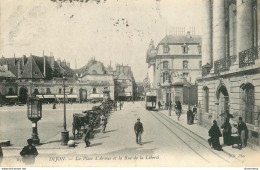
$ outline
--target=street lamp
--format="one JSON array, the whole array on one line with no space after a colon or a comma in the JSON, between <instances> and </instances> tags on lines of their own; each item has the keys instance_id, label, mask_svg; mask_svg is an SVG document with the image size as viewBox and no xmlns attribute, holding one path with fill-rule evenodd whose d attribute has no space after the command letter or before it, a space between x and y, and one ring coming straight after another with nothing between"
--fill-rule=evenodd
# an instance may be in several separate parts
<instances>
[{"instance_id":1,"label":"street lamp","mask_svg":"<svg viewBox=\"0 0 260 170\"><path fill-rule=\"evenodd\" d=\"M63 76L63 91L64 95L63 93L64 97L63 95L64 109L64 119L63 126L64 128L62 132L61 133L61 145L67 145L67 144L69 140L69 131L66 130L66 105L65 90L65 86L66 88L65 81L68 80L64 77L66 76Z\"/></svg>"},{"instance_id":2,"label":"street lamp","mask_svg":"<svg viewBox=\"0 0 260 170\"><path fill-rule=\"evenodd\" d=\"M37 121L39 121L42 117L42 104L39 98L35 96L31 96L33 97L29 97L27 101L27 115L28 119L32 121L32 135L33 143L37 145L40 143L40 140L38 136L37 127Z\"/></svg>"}]
</instances>

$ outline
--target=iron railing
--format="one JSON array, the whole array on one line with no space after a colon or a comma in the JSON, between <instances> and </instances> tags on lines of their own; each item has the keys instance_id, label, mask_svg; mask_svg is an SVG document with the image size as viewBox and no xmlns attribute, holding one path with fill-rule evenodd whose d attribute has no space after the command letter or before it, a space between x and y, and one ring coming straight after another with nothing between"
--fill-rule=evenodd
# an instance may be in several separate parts
<instances>
[{"instance_id":1,"label":"iron railing","mask_svg":"<svg viewBox=\"0 0 260 170\"><path fill-rule=\"evenodd\" d=\"M255 60L258 59L259 51L260 51L260 47L258 46L256 47L254 47L246 50L239 53L239 68L245 67L250 65L254 65L255 64Z\"/></svg>"},{"instance_id":2,"label":"iron railing","mask_svg":"<svg viewBox=\"0 0 260 170\"><path fill-rule=\"evenodd\" d=\"M214 62L214 73L217 74L222 73L220 72L228 71L230 67L231 63L231 57L225 57L225 58L218 60Z\"/></svg>"}]
</instances>

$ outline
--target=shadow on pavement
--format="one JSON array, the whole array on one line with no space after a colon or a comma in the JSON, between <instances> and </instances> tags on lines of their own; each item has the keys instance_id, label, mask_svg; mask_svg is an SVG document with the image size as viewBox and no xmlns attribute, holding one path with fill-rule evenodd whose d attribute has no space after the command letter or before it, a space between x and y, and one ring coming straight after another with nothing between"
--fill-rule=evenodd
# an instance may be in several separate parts
<instances>
[{"instance_id":1,"label":"shadow on pavement","mask_svg":"<svg viewBox=\"0 0 260 170\"><path fill-rule=\"evenodd\" d=\"M116 130L112 130L106 131L106 133L115 132L113 131L118 131L118 129L114 129Z\"/></svg>"},{"instance_id":2,"label":"shadow on pavement","mask_svg":"<svg viewBox=\"0 0 260 170\"><path fill-rule=\"evenodd\" d=\"M126 148L119 150L106 153L104 154L107 155L137 155L150 154L150 155L154 153L154 151L158 148L148 149L143 149L139 147L134 147L132 148Z\"/></svg>"},{"instance_id":3,"label":"shadow on pavement","mask_svg":"<svg viewBox=\"0 0 260 170\"><path fill-rule=\"evenodd\" d=\"M91 144L90 147L98 146L104 144L102 143L93 143L95 144Z\"/></svg>"},{"instance_id":4,"label":"shadow on pavement","mask_svg":"<svg viewBox=\"0 0 260 170\"><path fill-rule=\"evenodd\" d=\"M147 142L142 142L143 145L148 144L154 142L152 141L145 141Z\"/></svg>"}]
</instances>

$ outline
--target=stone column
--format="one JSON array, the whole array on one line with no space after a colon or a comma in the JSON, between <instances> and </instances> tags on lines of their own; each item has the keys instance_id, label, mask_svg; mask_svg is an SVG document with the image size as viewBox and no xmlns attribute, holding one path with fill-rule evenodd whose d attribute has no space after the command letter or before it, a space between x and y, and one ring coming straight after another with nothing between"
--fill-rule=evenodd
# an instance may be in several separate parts
<instances>
[{"instance_id":1,"label":"stone column","mask_svg":"<svg viewBox=\"0 0 260 170\"><path fill-rule=\"evenodd\" d=\"M230 56L236 55L237 54L236 51L236 36L237 38L236 31L236 8L235 4L231 4L229 7L229 32L230 48Z\"/></svg>"},{"instance_id":2,"label":"stone column","mask_svg":"<svg viewBox=\"0 0 260 170\"><path fill-rule=\"evenodd\" d=\"M260 45L260 19L259 21L260 15L260 1L257 1L257 19L258 17L257 22L257 43L259 47ZM260 54L257 55L260 56Z\"/></svg>"},{"instance_id":3,"label":"stone column","mask_svg":"<svg viewBox=\"0 0 260 170\"><path fill-rule=\"evenodd\" d=\"M225 57L226 53L225 34L225 9L224 4L225 6L225 0L213 0L213 65L215 60L216 61Z\"/></svg>"},{"instance_id":4,"label":"stone column","mask_svg":"<svg viewBox=\"0 0 260 170\"><path fill-rule=\"evenodd\" d=\"M237 3L237 55L239 58L239 52L246 50L253 47L253 30L252 11L252 0L248 0L242 3L242 1L238 0Z\"/></svg>"},{"instance_id":5,"label":"stone column","mask_svg":"<svg viewBox=\"0 0 260 170\"><path fill-rule=\"evenodd\" d=\"M212 64L212 15L211 0L203 0L202 16L202 27L203 31L202 42L202 64L203 66L207 64L207 63Z\"/></svg>"}]
</instances>

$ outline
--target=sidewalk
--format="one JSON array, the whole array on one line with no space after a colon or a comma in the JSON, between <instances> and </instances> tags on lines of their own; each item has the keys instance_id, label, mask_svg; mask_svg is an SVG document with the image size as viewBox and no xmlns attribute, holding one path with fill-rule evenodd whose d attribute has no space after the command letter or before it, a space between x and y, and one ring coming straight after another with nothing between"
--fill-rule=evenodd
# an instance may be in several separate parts
<instances>
[{"instance_id":1,"label":"sidewalk","mask_svg":"<svg viewBox=\"0 0 260 170\"><path fill-rule=\"evenodd\" d=\"M181 116L179 122L177 115L176 115L174 110L172 110L171 115L170 117L169 115L169 111L167 110L159 110L159 112L164 114L165 115L170 119L171 119L194 134L207 141L209 137L208 132L209 129L207 129L197 124L197 120L194 120L194 124L192 125L187 124L187 107L183 106L183 112ZM220 143L223 147L223 151L231 157L237 157L235 158L242 157L249 155L252 155L252 151L253 152L257 153L257 151L250 149L252 148L247 147L240 150L236 148L232 148L232 146L223 146L223 137L220 138Z\"/></svg>"}]
</instances>

